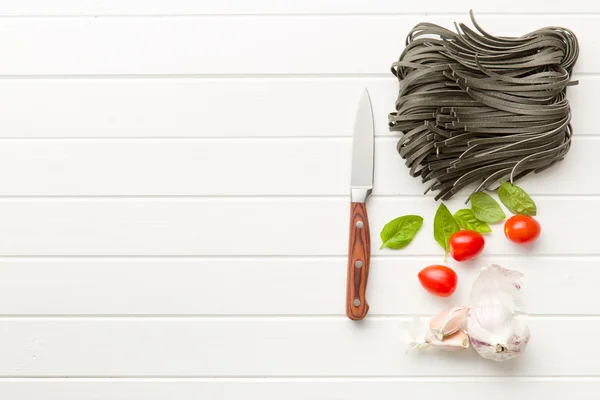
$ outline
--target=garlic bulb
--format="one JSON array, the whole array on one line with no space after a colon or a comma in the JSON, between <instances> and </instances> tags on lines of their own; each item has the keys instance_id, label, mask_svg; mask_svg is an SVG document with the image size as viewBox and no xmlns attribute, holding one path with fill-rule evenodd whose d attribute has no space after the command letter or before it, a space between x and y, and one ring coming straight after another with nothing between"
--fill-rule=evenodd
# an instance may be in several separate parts
<instances>
[{"instance_id":1,"label":"garlic bulb","mask_svg":"<svg viewBox=\"0 0 600 400\"><path fill-rule=\"evenodd\" d=\"M517 271L506 269L498 265L492 265L483 267L478 277L473 284L471 291L471 304L475 305L492 304L498 304L506 306L511 311L515 311L520 312L522 306L520 289L521 291L523 274Z\"/></svg>"},{"instance_id":2,"label":"garlic bulb","mask_svg":"<svg viewBox=\"0 0 600 400\"><path fill-rule=\"evenodd\" d=\"M442 340L446 337L456 333L457 332L462 329L469 311L469 307L450 307L431 319L430 322L430 329L437 339Z\"/></svg>"},{"instance_id":3,"label":"garlic bulb","mask_svg":"<svg viewBox=\"0 0 600 400\"><path fill-rule=\"evenodd\" d=\"M482 357L496 361L504 361L515 357L523 352L530 339L530 333L529 329L523 321L516 319L512 311L506 306L502 304L485 304L487 305L476 306L471 308L466 324L466 329L473 347Z\"/></svg>"}]
</instances>

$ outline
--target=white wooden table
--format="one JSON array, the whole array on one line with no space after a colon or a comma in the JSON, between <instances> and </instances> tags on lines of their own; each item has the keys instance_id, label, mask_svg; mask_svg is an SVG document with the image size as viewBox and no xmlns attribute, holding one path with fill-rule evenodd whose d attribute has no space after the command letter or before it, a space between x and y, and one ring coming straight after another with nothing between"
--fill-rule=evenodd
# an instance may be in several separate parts
<instances>
[{"instance_id":1,"label":"white wooden table","mask_svg":"<svg viewBox=\"0 0 600 400\"><path fill-rule=\"evenodd\" d=\"M188 0L0 1L0 399L39 400L358 399L597 399L600 388L600 349L594 341L600 333L599 261L600 155L598 96L600 89L600 2L585 1L505 1L500 9L497 2L359 0L217 0L209 2ZM475 264L455 265L461 283L451 300L438 300L422 291L415 276L422 267L443 261L432 235L432 218L437 205L409 175L394 147L398 136L387 131L387 113L392 111L398 84L388 70L403 48L405 35L416 22L429 21L451 28L453 20L468 22L468 7L475 6L482 26L496 34L516 36L547 25L571 27L580 39L581 55L575 71L581 85L569 89L575 132L574 147L565 162L521 184L537 201L544 236L531 248L517 248L503 238L501 226L496 226L482 257ZM415 313L434 314L451 302L464 304L479 266L492 261L526 273L525 302L533 338L523 358L499 365L472 354L404 353L400 324ZM344 312L351 138L355 107L364 86L371 92L376 120L376 163L374 195L368 203L374 246L368 296L372 311L361 324L345 319ZM378 232L387 220L408 213L425 216L425 225L411 246L401 251L379 250ZM456 211L466 194L447 204Z\"/></svg>"}]
</instances>

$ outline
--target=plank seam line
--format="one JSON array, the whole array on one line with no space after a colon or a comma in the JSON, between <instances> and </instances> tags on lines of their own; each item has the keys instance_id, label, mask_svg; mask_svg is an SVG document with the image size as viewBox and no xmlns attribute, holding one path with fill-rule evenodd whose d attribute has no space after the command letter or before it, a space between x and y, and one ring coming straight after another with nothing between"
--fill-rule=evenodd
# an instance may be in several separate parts
<instances>
[{"instance_id":1,"label":"plank seam line","mask_svg":"<svg viewBox=\"0 0 600 400\"><path fill-rule=\"evenodd\" d=\"M231 375L227 376L181 375L114 375L108 376L96 375L82 376L48 375L30 375L16 376L6 375L0 377L0 383L20 383L24 381L33 382L58 382L62 381L71 383L84 381L105 383L158 381L171 382L183 381L188 382L210 383L229 382L262 383L275 382L339 382L428 382L434 381L443 382L470 382L509 381L518 382L522 381L529 382L546 382L550 381L567 382L571 381L578 382L593 382L600 381L600 376L596 375L578 376L551 375L525 376L513 376L509 375L495 376L478 376L460 375L454 376L432 375L422 376L418 375L407 377L388 375L375 375L371 376L361 375L353 375L323 376L317 375L263 376Z\"/></svg>"},{"instance_id":2,"label":"plank seam line","mask_svg":"<svg viewBox=\"0 0 600 400\"><path fill-rule=\"evenodd\" d=\"M292 80L297 79L301 80L308 79L320 80L325 79L379 79L383 78L392 81L398 80L389 72L375 72L369 73L347 72L325 73L313 72L315 73L297 73L282 72L278 73L227 73L223 74L215 73L185 73L153 74L149 73L135 74L97 74L93 73L65 74L56 73L50 74L0 74L0 80L62 80L74 79L101 80L106 79L123 80L127 79L134 80L140 79L173 80L185 79L220 80L262 80L266 79L279 80L287 79ZM600 71L596 72L587 71L589 72L575 72L572 79L577 79L581 77L600 78ZM576 87L572 89L576 91Z\"/></svg>"},{"instance_id":3,"label":"plank seam line","mask_svg":"<svg viewBox=\"0 0 600 400\"><path fill-rule=\"evenodd\" d=\"M147 141L171 141L175 142L180 141L231 141L248 142L260 140L267 142L306 141L342 141L350 143L353 136L335 135L323 135L301 136L296 135L288 136L224 136L205 136L201 137L183 136L174 136L170 137L158 136L111 136L76 137L70 136L52 136L46 137L40 136L20 137L8 136L0 137L0 142L5 141L32 142L57 141L86 142L91 141L101 141L105 142L112 141L130 141L134 142ZM383 133L375 133L375 142L395 141L402 137L389 132ZM592 133L594 134L576 135L572 138L576 142L581 141L593 141L600 140L600 133Z\"/></svg>"},{"instance_id":4,"label":"plank seam line","mask_svg":"<svg viewBox=\"0 0 600 400\"><path fill-rule=\"evenodd\" d=\"M298 200L299 201L333 201L349 199L349 195L247 195L243 194L227 195L116 195L44 195L0 195L0 202L19 200L26 202L39 202L74 201L81 200L97 202L107 201L138 201L149 200L161 202L164 201L207 201L211 200L232 201L268 200L273 201ZM555 199L582 200L586 199L599 200L600 194L595 193L577 194L546 194L534 193L536 199L547 199L551 200ZM370 197L376 199L412 200L417 199L430 199L433 201L433 195L411 194L377 194Z\"/></svg>"},{"instance_id":5,"label":"plank seam line","mask_svg":"<svg viewBox=\"0 0 600 400\"><path fill-rule=\"evenodd\" d=\"M249 19L256 18L352 18L358 17L371 18L393 18L415 16L458 17L464 17L466 13L450 12L412 11L408 12L290 12L274 13L268 12L258 13L117 13L104 13L91 10L75 14L0 14L0 19L127 19L154 19L171 18L175 19L184 18L203 19L207 18L212 19L245 18ZM543 17L554 16L587 17L600 15L598 11L587 12L583 11L551 12L507 12L484 11L475 13L479 16L487 16L504 18L525 17Z\"/></svg>"},{"instance_id":6,"label":"plank seam line","mask_svg":"<svg viewBox=\"0 0 600 400\"><path fill-rule=\"evenodd\" d=\"M195 255L197 256L177 255L152 256L144 255L137 256L109 255L84 256L80 255L65 255L61 256L51 255L24 255L20 256L16 255L0 255L0 263L17 263L38 262L42 261L51 262L57 261L70 263L81 262L99 261L97 260L116 262L147 262L168 260L174 263L180 262L201 261L231 261L238 260L247 261L254 260L258 261L279 260L315 261L322 260L346 260L348 256L340 255L215 255ZM599 261L600 254L584 255L580 254L566 255L562 254L548 255L528 255L529 259L541 260L550 259L561 259L565 261L584 258ZM373 254L372 259L399 260L420 260L440 256L439 254L435 255L395 254L383 255ZM506 254L504 255L489 255L481 256L481 260L485 260L496 257L500 257L507 260L522 259L523 255L513 254ZM332 266L332 268L337 268L337 266Z\"/></svg>"},{"instance_id":7,"label":"plank seam line","mask_svg":"<svg viewBox=\"0 0 600 400\"><path fill-rule=\"evenodd\" d=\"M215 200L232 201L239 200L243 201L252 200L272 200L276 201L283 200L325 200L336 201L342 199L349 199L350 195L262 195L264 194L254 195L237 194L233 195L0 195L0 201L10 201L14 200L33 201L58 201L63 200L68 201L85 200L98 201L109 200L124 201L147 200L168 201L179 200L183 201L190 200ZM531 193L538 199L568 199L572 200L585 199L600 199L600 194L593 193L583 194L551 194ZM374 194L371 198L387 199L391 198L397 200L408 199L412 200L417 199L433 199L434 195L412 194Z\"/></svg>"},{"instance_id":8,"label":"plank seam line","mask_svg":"<svg viewBox=\"0 0 600 400\"><path fill-rule=\"evenodd\" d=\"M254 260L259 260L274 259L278 260L287 259L297 259L301 260L312 259L336 259L348 257L342 253L337 254L270 254L228 254L226 255L220 254L171 255L167 254L159 255L136 255L132 254L126 255L89 254L85 255L75 254L58 255L46 254L33 255L29 254L25 255L0 255L0 261L15 260L38 260L42 259L53 260L144 260L212 260L233 260L237 259ZM529 255L529 258L550 259L563 259L567 260L585 258L600 258L600 253L595 253L583 254L579 253L571 254L547 254L540 253L533 255ZM406 254L402 255L392 254L372 254L370 259L429 259L433 257L440 257L440 253L428 253L424 254ZM490 254L486 253L485 258L522 259L523 254L506 253Z\"/></svg>"},{"instance_id":9,"label":"plank seam line","mask_svg":"<svg viewBox=\"0 0 600 400\"><path fill-rule=\"evenodd\" d=\"M57 322L109 322L166 321L208 321L212 322L223 321L240 321L261 322L286 321L306 322L317 321L344 322L348 320L344 314L288 315L267 314L263 315L229 315L225 314L203 315L113 315L109 316L97 315L92 316L70 315L55 316L51 315L32 315L0 316L0 322L19 322L23 321L44 322L52 321ZM518 317L521 319L529 321L600 321L600 315L528 315ZM396 315L376 314L368 317L370 322L403 321L409 320L414 316L406 314ZM425 317L431 317L435 314L419 314Z\"/></svg>"}]
</instances>

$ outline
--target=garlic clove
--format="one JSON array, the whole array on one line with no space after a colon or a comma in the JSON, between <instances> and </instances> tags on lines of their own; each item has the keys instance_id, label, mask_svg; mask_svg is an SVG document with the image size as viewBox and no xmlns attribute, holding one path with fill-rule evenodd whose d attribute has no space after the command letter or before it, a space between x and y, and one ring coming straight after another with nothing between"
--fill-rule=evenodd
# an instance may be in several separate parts
<instances>
[{"instance_id":1,"label":"garlic clove","mask_svg":"<svg viewBox=\"0 0 600 400\"><path fill-rule=\"evenodd\" d=\"M511 311L520 311L522 306L521 299L521 291L523 274L517 271L506 269L498 265L492 265L483 267L478 277L473 284L471 292L471 304L475 305L494 304L504 305Z\"/></svg>"},{"instance_id":2,"label":"garlic clove","mask_svg":"<svg viewBox=\"0 0 600 400\"><path fill-rule=\"evenodd\" d=\"M449 336L461 330L467 317L469 311L469 307L450 307L431 319L429 327L432 332L438 340L442 340L447 336Z\"/></svg>"},{"instance_id":3,"label":"garlic clove","mask_svg":"<svg viewBox=\"0 0 600 400\"><path fill-rule=\"evenodd\" d=\"M462 329L452 334L443 338L443 340L438 339L427 327L427 325L423 322L419 316L414 316L411 320L404 324L405 340L408 346L408 351L415 349L425 349L429 347L435 347L444 350L463 350L469 348L469 340L468 336Z\"/></svg>"},{"instance_id":4,"label":"garlic clove","mask_svg":"<svg viewBox=\"0 0 600 400\"><path fill-rule=\"evenodd\" d=\"M441 349L451 351L458 351L465 350L469 348L469 339L467 334L464 331L460 330L453 334L444 338L445 339L441 340L436 337L432 335L428 339L430 346Z\"/></svg>"},{"instance_id":5,"label":"garlic clove","mask_svg":"<svg viewBox=\"0 0 600 400\"><path fill-rule=\"evenodd\" d=\"M508 307L500 304L489 304L491 305L478 306L471 308L465 325L472 347L477 351L479 355L485 358L496 361L504 361L515 357L521 354L525 349L530 339L530 331L526 324L522 321L516 318Z\"/></svg>"}]
</instances>

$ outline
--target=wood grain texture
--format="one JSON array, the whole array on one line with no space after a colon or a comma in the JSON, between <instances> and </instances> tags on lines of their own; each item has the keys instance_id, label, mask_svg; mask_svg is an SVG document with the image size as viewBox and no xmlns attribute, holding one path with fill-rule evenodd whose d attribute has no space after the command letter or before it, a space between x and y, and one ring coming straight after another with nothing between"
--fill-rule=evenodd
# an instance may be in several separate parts
<instances>
[{"instance_id":1,"label":"wood grain texture","mask_svg":"<svg viewBox=\"0 0 600 400\"><path fill-rule=\"evenodd\" d=\"M366 316L369 310L369 305L367 301L366 294L370 263L371 256L370 233L366 203L351 202L350 210L349 244L348 255L347 290L346 299L346 315L353 320L361 320Z\"/></svg>"}]
</instances>

